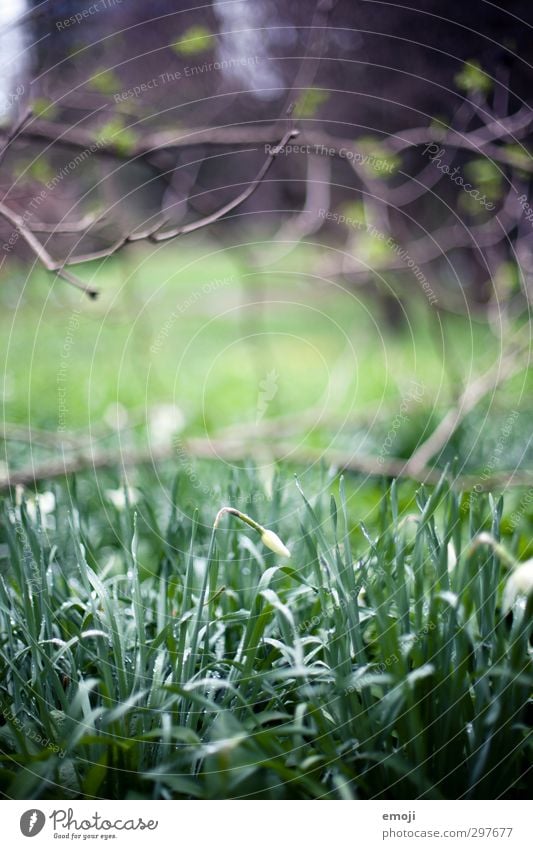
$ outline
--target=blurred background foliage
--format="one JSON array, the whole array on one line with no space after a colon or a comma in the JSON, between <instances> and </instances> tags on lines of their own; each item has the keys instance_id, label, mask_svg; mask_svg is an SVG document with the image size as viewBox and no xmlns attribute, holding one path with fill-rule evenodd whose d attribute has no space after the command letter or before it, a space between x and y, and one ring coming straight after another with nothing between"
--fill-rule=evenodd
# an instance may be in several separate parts
<instances>
[{"instance_id":1,"label":"blurred background foliage","mask_svg":"<svg viewBox=\"0 0 533 849\"><path fill-rule=\"evenodd\" d=\"M140 242L98 261L72 267L84 283L99 288L99 300L89 301L40 268L30 247L4 215L0 296L2 329L3 475L57 456L58 447L71 458L84 449L152 451L176 438L229 438L232 452L251 457L270 448L279 458L332 448L347 457L408 460L452 409L462 407L470 385L494 366L496 376L429 459L439 467L459 456L461 473L476 475L530 469L531 378L527 369L533 231L520 198L528 196L531 173L531 42L519 18L528 4L515 2L513 15L484 3L442 5L434 0L412 6L363 2L216 2L197 11L171 3L111 2L94 13L82 2L6 5L1 39L7 53L2 80L4 155L1 165L3 201L61 262L92 250L111 250L116 240L153 225L175 228L216 211L246 187L289 124L299 131L293 152L280 154L257 190L242 206L208 228L163 245ZM451 178L453 168L495 208L488 209ZM506 379L498 378L498 362L517 358ZM519 413L503 437L510 410ZM22 120L14 139L8 129Z\"/></svg>"}]
</instances>

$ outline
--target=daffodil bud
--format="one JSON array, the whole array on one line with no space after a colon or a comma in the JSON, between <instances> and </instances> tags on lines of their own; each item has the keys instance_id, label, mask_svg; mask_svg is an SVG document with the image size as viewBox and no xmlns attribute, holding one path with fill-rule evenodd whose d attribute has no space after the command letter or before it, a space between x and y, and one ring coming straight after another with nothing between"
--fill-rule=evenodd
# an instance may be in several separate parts
<instances>
[{"instance_id":1,"label":"daffodil bud","mask_svg":"<svg viewBox=\"0 0 533 849\"><path fill-rule=\"evenodd\" d=\"M271 530L267 529L264 529L261 535L261 540L265 546L272 550L275 553L280 556L288 558L291 556L289 549L284 544L277 534Z\"/></svg>"},{"instance_id":2,"label":"daffodil bud","mask_svg":"<svg viewBox=\"0 0 533 849\"><path fill-rule=\"evenodd\" d=\"M506 583L503 596L503 601L502 605L505 612L510 610L518 596L528 596L533 593L533 558L521 564L512 571Z\"/></svg>"},{"instance_id":3,"label":"daffodil bud","mask_svg":"<svg viewBox=\"0 0 533 849\"><path fill-rule=\"evenodd\" d=\"M219 525L220 519L225 514L233 515L251 527L260 534L262 543L279 556L289 558L291 555L289 550L275 532L265 528L249 516L231 507L224 507L219 510L215 519L214 526L215 530Z\"/></svg>"}]
</instances>

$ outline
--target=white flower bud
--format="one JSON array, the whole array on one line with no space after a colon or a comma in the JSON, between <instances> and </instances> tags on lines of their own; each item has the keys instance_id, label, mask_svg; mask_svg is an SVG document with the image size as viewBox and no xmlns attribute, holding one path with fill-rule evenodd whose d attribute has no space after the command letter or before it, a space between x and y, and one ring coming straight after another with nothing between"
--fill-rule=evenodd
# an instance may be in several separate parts
<instances>
[{"instance_id":1,"label":"white flower bud","mask_svg":"<svg viewBox=\"0 0 533 849\"><path fill-rule=\"evenodd\" d=\"M130 505L136 504L139 500L139 491L131 487L127 487L127 500L126 497L126 491L124 487L112 490L106 490L106 496L117 510L124 510L128 500Z\"/></svg>"},{"instance_id":2,"label":"white flower bud","mask_svg":"<svg viewBox=\"0 0 533 849\"><path fill-rule=\"evenodd\" d=\"M281 540L278 535L271 530L267 529L264 529L261 535L261 540L264 545L280 556L288 558L291 556L290 552Z\"/></svg>"},{"instance_id":3,"label":"white flower bud","mask_svg":"<svg viewBox=\"0 0 533 849\"><path fill-rule=\"evenodd\" d=\"M512 571L506 583L503 596L503 610L506 611L510 610L514 603L517 596L527 596L533 593L533 558L521 564Z\"/></svg>"}]
</instances>

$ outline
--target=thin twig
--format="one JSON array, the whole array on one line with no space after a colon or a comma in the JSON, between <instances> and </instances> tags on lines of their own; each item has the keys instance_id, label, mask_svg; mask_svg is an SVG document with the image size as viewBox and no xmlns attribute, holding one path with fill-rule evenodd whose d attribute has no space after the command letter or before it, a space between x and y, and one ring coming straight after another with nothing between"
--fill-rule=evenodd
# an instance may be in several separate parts
<instances>
[{"instance_id":1,"label":"thin twig","mask_svg":"<svg viewBox=\"0 0 533 849\"><path fill-rule=\"evenodd\" d=\"M77 233L87 231L93 225L103 219L105 213L103 211L98 214L87 214L81 219L77 221L57 223L49 223L34 221L25 223L29 231L36 233L48 233L54 235Z\"/></svg>"},{"instance_id":2,"label":"thin twig","mask_svg":"<svg viewBox=\"0 0 533 849\"><path fill-rule=\"evenodd\" d=\"M0 201L0 215L13 225L47 271L56 273L60 277L92 298L98 297L98 291L88 286L64 268L62 263L56 262L51 256L46 249L33 233L27 226L24 218L16 213Z\"/></svg>"},{"instance_id":3,"label":"thin twig","mask_svg":"<svg viewBox=\"0 0 533 849\"><path fill-rule=\"evenodd\" d=\"M490 391L495 389L504 382L525 368L525 364L520 355L525 351L516 349L510 352L486 372L469 383L463 391L456 405L448 411L437 427L426 441L422 443L411 457L407 464L408 473L416 477L420 475L434 457L439 455L459 425L464 419Z\"/></svg>"}]
</instances>

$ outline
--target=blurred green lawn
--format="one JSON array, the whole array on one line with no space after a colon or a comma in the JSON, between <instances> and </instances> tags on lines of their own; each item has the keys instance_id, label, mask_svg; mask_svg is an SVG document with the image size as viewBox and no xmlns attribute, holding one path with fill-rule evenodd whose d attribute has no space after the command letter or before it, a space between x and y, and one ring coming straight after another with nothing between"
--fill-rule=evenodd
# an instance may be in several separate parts
<instances>
[{"instance_id":1,"label":"blurred green lawn","mask_svg":"<svg viewBox=\"0 0 533 849\"><path fill-rule=\"evenodd\" d=\"M148 409L157 404L174 404L182 411L187 435L206 435L231 425L248 425L253 438L256 425L280 416L296 415L297 440L377 454L401 403L409 394L414 380L421 388L421 400L409 404L408 423L397 431L392 452L405 457L459 394L463 379L480 374L499 357L499 342L486 325L429 308L421 295L407 304L403 328L393 332L384 321L376 301L318 276L321 253L303 245L286 257L258 270L251 260L251 247L221 248L213 242L190 239L185 243L168 245L151 254L132 248L105 263L82 268L83 276L101 289L101 297L94 303L49 275L36 271L28 280L26 270L13 270L0 286L1 355L6 367L0 387L3 393L3 421L54 430L61 424L70 429L112 427L119 409L121 422L143 427ZM459 429L467 439L465 450L473 467L481 465L510 408L526 412L532 386L531 376L521 374L490 399L490 425L479 426L483 405ZM528 427L523 415L515 432L516 452L511 446L503 458L507 467L518 464L523 447L521 426ZM67 413L60 415L58 387L63 387ZM253 246L268 255L269 245Z\"/></svg>"}]
</instances>

